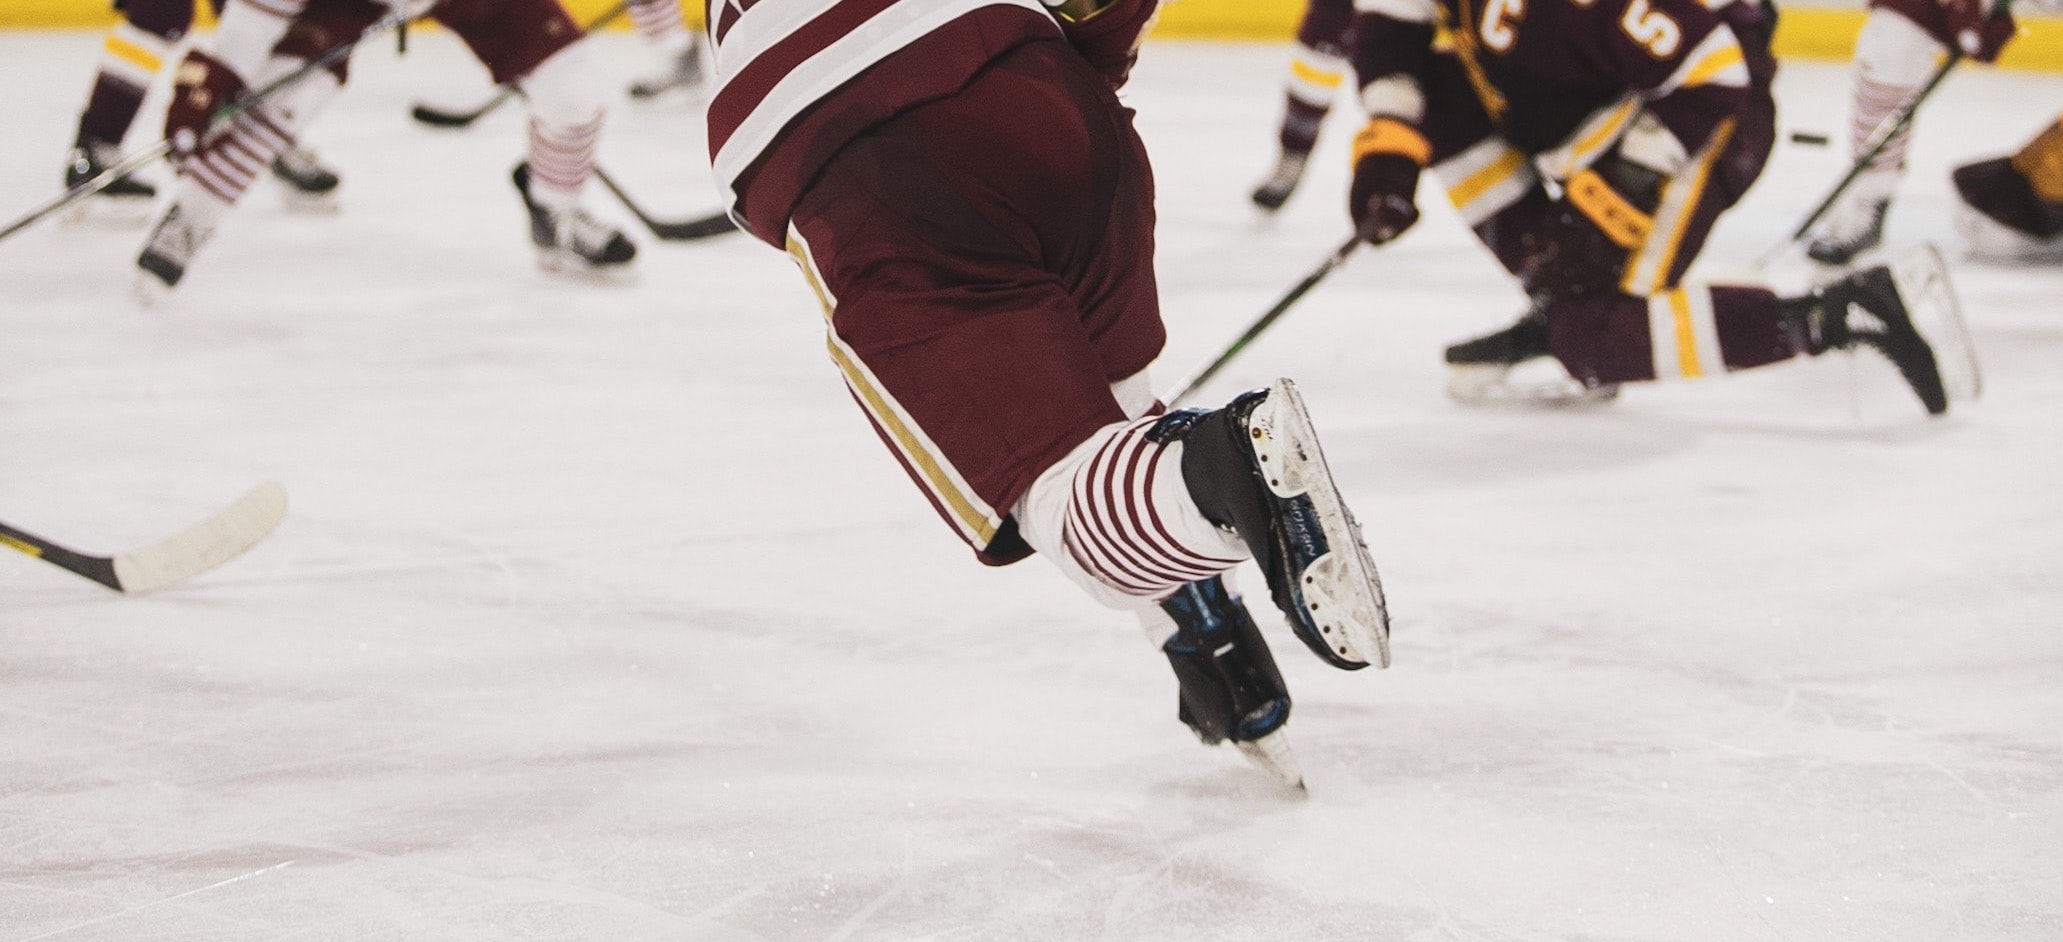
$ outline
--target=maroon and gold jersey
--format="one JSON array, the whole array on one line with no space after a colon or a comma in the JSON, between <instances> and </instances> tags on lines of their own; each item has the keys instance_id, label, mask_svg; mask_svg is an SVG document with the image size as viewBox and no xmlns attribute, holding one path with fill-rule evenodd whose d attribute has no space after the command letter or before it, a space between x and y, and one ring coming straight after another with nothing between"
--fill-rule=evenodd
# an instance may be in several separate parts
<instances>
[{"instance_id":1,"label":"maroon and gold jersey","mask_svg":"<svg viewBox=\"0 0 2063 942\"><path fill-rule=\"evenodd\" d=\"M1358 0L1353 56L1368 112L1417 124L1423 121L1424 96L1419 84L1434 57L1450 51L1464 65L1476 95L1504 138L1530 155L1566 148L1579 163L1594 155L1580 153L1587 141L1608 144L1636 108L1652 114L1675 136L1686 153L1697 152L1720 125L1756 96L1765 96L1776 66L1766 49L1772 18L1747 0L1717 0L1710 6L1697 0Z\"/></svg>"}]
</instances>

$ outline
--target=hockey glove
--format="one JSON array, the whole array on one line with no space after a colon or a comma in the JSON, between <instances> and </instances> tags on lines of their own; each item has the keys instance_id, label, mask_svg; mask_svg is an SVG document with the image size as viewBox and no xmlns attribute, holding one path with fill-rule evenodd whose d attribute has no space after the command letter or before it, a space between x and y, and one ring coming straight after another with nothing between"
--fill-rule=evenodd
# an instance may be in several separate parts
<instances>
[{"instance_id":1,"label":"hockey glove","mask_svg":"<svg viewBox=\"0 0 2063 942\"><path fill-rule=\"evenodd\" d=\"M1348 208L1360 238L1377 246L1397 238L1420 218L1414 199L1418 178L1430 155L1430 146L1418 130L1394 118L1379 117L1371 120L1356 136L1354 143L1354 167Z\"/></svg>"},{"instance_id":2,"label":"hockey glove","mask_svg":"<svg viewBox=\"0 0 2063 942\"><path fill-rule=\"evenodd\" d=\"M1553 303L1615 290L1630 254L1647 240L1666 177L1659 172L1626 159L1613 152L1567 180L1564 195L1528 240L1527 261L1520 276L1526 292L1539 303Z\"/></svg>"},{"instance_id":3,"label":"hockey glove","mask_svg":"<svg viewBox=\"0 0 2063 942\"><path fill-rule=\"evenodd\" d=\"M1989 0L1944 0L1943 13L1960 51L1978 62L1990 63L1995 61L2008 41L2016 34L2017 26L2006 3Z\"/></svg>"},{"instance_id":4,"label":"hockey glove","mask_svg":"<svg viewBox=\"0 0 2063 942\"><path fill-rule=\"evenodd\" d=\"M184 159L199 150L208 139L211 126L217 113L244 93L246 85L233 69L201 50L193 50L178 64L165 118L165 137L175 160Z\"/></svg>"}]
</instances>

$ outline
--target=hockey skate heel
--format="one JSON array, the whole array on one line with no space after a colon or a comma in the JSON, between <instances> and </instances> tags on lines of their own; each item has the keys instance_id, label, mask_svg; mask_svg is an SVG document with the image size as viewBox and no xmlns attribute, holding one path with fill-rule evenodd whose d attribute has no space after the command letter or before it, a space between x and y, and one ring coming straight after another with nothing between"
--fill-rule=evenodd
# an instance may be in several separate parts
<instances>
[{"instance_id":1,"label":"hockey skate heel","mask_svg":"<svg viewBox=\"0 0 2063 942\"><path fill-rule=\"evenodd\" d=\"M1185 484L1197 506L1213 524L1236 532L1268 580L1271 596L1298 636L1321 660L1347 671L1388 663L1388 623L1382 588L1356 522L1344 504L1323 457L1304 405L1293 383L1283 378L1266 389L1246 392L1219 410L1181 410L1164 416L1149 434L1157 440L1183 442L1181 465Z\"/></svg>"},{"instance_id":2,"label":"hockey skate heel","mask_svg":"<svg viewBox=\"0 0 2063 942\"><path fill-rule=\"evenodd\" d=\"M1294 596L1302 612L1307 641L1322 640L1329 652L1345 660L1389 666L1387 606L1377 572L1362 540L1360 527L1337 490L1302 399L1291 380L1279 379L1245 421L1264 482L1291 521L1284 551L1295 575Z\"/></svg>"}]
</instances>

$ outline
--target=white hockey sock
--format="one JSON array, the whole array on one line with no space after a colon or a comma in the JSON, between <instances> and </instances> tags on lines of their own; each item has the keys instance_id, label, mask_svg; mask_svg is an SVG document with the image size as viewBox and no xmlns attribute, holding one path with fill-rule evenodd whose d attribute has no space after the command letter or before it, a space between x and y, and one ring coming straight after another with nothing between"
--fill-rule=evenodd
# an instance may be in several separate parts
<instances>
[{"instance_id":1,"label":"white hockey sock","mask_svg":"<svg viewBox=\"0 0 2063 942\"><path fill-rule=\"evenodd\" d=\"M678 0L635 0L628 8L639 34L662 54L670 56L684 52L692 41L684 22Z\"/></svg>"},{"instance_id":2,"label":"white hockey sock","mask_svg":"<svg viewBox=\"0 0 2063 942\"><path fill-rule=\"evenodd\" d=\"M1128 608L1163 598L1177 586L1229 570L1249 556L1242 542L1205 519L1190 497L1180 469L1181 445L1152 442L1146 434L1158 418L1148 417L1107 426L1041 475L1014 509L1023 536L1105 605Z\"/></svg>"},{"instance_id":3,"label":"white hockey sock","mask_svg":"<svg viewBox=\"0 0 2063 942\"><path fill-rule=\"evenodd\" d=\"M1899 111L1907 106L1931 73L1941 49L1927 32L1901 14L1881 9L1872 12L1858 36L1855 55L1855 78L1851 128L1851 155L1860 160L1872 137ZM1872 168L1891 170L1903 169L1913 125L1910 121L1892 136L1871 163Z\"/></svg>"},{"instance_id":4,"label":"white hockey sock","mask_svg":"<svg viewBox=\"0 0 2063 942\"><path fill-rule=\"evenodd\" d=\"M541 204L561 211L578 205L580 192L592 171L604 114L599 81L590 64L589 42L576 42L552 56L519 81L528 100L530 117L528 151L532 198Z\"/></svg>"},{"instance_id":5,"label":"white hockey sock","mask_svg":"<svg viewBox=\"0 0 2063 942\"><path fill-rule=\"evenodd\" d=\"M188 180L225 205L235 205L261 172L266 169L274 158L293 144L294 137L262 113L253 111L239 114L222 134L182 167L182 180Z\"/></svg>"},{"instance_id":6,"label":"white hockey sock","mask_svg":"<svg viewBox=\"0 0 2063 942\"><path fill-rule=\"evenodd\" d=\"M602 119L598 117L584 125L554 125L535 118L530 122L528 158L530 169L530 191L533 201L556 211L567 211L579 205L581 191L592 172Z\"/></svg>"}]
</instances>

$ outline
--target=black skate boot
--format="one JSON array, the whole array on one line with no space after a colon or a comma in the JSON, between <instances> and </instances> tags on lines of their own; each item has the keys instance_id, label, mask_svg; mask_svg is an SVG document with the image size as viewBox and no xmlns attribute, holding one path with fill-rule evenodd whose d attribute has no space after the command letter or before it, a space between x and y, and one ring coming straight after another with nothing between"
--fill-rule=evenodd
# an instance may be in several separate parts
<instances>
[{"instance_id":1,"label":"black skate boot","mask_svg":"<svg viewBox=\"0 0 2063 942\"><path fill-rule=\"evenodd\" d=\"M1779 299L1779 313L1800 350L1815 357L1827 351L1864 347L1875 350L1891 361L1931 415L1944 414L1953 400L1975 397L1980 389L1975 359L1938 255L1929 249L1890 266L1878 266L1854 272L1803 297Z\"/></svg>"},{"instance_id":2,"label":"black skate boot","mask_svg":"<svg viewBox=\"0 0 2063 942\"><path fill-rule=\"evenodd\" d=\"M1380 580L1364 546L1359 526L1345 505L1325 463L1314 429L1293 383L1281 378L1267 389L1246 392L1218 410L1187 409L1166 414L1149 433L1159 442L1183 442L1182 470L1188 492L1208 521L1236 533L1252 552L1268 583L1273 599L1301 640L1329 664L1346 670L1388 665L1388 620Z\"/></svg>"},{"instance_id":3,"label":"black skate boot","mask_svg":"<svg viewBox=\"0 0 2063 942\"><path fill-rule=\"evenodd\" d=\"M275 157L270 166L271 175L284 187L289 205L304 211L319 212L334 212L337 207L336 194L341 182L339 175L320 161L316 154L306 148L292 147Z\"/></svg>"},{"instance_id":4,"label":"black skate boot","mask_svg":"<svg viewBox=\"0 0 2063 942\"><path fill-rule=\"evenodd\" d=\"M514 170L513 181L530 215L532 241L539 251L539 265L548 270L573 273L602 273L624 270L636 253L636 248L619 230L589 215L585 210L575 209L569 212L559 212L539 204L530 197L528 164L519 164Z\"/></svg>"},{"instance_id":5,"label":"black skate boot","mask_svg":"<svg viewBox=\"0 0 2063 942\"><path fill-rule=\"evenodd\" d=\"M116 178L103 189L82 201L72 218L82 221L92 221L136 227L148 219L156 191L153 186L132 176L125 175ZM81 134L68 154L64 177L65 189L70 190L96 178L121 160L118 144Z\"/></svg>"},{"instance_id":6,"label":"black skate boot","mask_svg":"<svg viewBox=\"0 0 2063 942\"><path fill-rule=\"evenodd\" d=\"M1535 303L1517 322L1496 332L1448 346L1443 357L1449 366L1448 395L1457 401L1469 405L1570 405L1609 402L1618 396L1617 384L1590 385L1574 380L1552 355L1549 326L1542 304Z\"/></svg>"},{"instance_id":7,"label":"black skate boot","mask_svg":"<svg viewBox=\"0 0 2063 942\"><path fill-rule=\"evenodd\" d=\"M175 203L154 229L137 261L140 271L138 291L143 301L148 302L156 300L178 284L193 257L212 235L213 226L198 223L185 212L182 205Z\"/></svg>"},{"instance_id":8,"label":"black skate boot","mask_svg":"<svg viewBox=\"0 0 2063 942\"><path fill-rule=\"evenodd\" d=\"M1228 591L1220 577L1185 585L1159 606L1176 626L1176 633L1162 647L1179 681L1178 717L1207 746L1230 740L1254 763L1293 787L1302 787L1302 776L1283 732L1292 702L1267 644L1242 602Z\"/></svg>"},{"instance_id":9,"label":"black skate boot","mask_svg":"<svg viewBox=\"0 0 2063 942\"><path fill-rule=\"evenodd\" d=\"M1257 206L1270 212L1280 209L1298 186L1308 164L1309 154L1287 151L1280 154L1276 164L1267 178L1252 191L1251 200Z\"/></svg>"}]
</instances>

